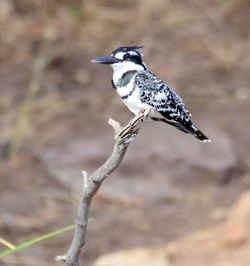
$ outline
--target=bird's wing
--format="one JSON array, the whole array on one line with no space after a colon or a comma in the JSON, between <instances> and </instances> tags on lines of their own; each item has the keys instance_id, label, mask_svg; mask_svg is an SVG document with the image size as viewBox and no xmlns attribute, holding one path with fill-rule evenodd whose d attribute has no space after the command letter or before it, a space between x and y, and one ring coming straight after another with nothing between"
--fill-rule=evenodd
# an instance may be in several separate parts
<instances>
[{"instance_id":1,"label":"bird's wing","mask_svg":"<svg viewBox=\"0 0 250 266\"><path fill-rule=\"evenodd\" d=\"M143 103L145 103L154 108L161 117L150 117L154 120L163 121L174 126L180 130L186 133L191 133L195 137L200 140L204 142L210 142L210 139L201 131L194 125L190 118L190 114L182 100L167 84L160 79L153 73L149 71L141 71L136 75L135 80L135 85L139 87L140 91L140 98Z\"/></svg>"},{"instance_id":2,"label":"bird's wing","mask_svg":"<svg viewBox=\"0 0 250 266\"><path fill-rule=\"evenodd\" d=\"M153 73L149 71L140 71L136 76L135 80L136 86L140 87L140 98L143 103L146 103L151 106L163 116L169 120L173 120L179 123L183 121L186 125L186 122L190 123L190 114L182 100L169 86Z\"/></svg>"}]
</instances>

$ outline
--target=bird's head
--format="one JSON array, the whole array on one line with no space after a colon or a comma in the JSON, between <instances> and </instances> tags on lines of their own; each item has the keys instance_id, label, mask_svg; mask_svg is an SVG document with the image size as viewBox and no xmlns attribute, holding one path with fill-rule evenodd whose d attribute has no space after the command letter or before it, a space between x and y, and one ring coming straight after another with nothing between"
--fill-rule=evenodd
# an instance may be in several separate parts
<instances>
[{"instance_id":1,"label":"bird's head","mask_svg":"<svg viewBox=\"0 0 250 266\"><path fill-rule=\"evenodd\" d=\"M111 56L104 57L93 60L91 62L95 63L106 64L110 65L114 70L115 71L121 71L123 72L131 70L144 70L146 69L146 65L144 63L142 59L142 54L139 50L144 47L140 46L132 46L130 47L120 47L113 51L111 55Z\"/></svg>"}]
</instances>

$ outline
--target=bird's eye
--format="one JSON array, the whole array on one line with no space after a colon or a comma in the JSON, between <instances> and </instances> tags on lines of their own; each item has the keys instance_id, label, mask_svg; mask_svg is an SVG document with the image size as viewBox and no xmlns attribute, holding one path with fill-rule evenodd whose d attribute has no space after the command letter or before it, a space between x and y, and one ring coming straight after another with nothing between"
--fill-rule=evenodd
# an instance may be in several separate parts
<instances>
[{"instance_id":1,"label":"bird's eye","mask_svg":"<svg viewBox=\"0 0 250 266\"><path fill-rule=\"evenodd\" d=\"M126 60L130 58L130 54L128 53L126 53L123 57L124 60Z\"/></svg>"}]
</instances>

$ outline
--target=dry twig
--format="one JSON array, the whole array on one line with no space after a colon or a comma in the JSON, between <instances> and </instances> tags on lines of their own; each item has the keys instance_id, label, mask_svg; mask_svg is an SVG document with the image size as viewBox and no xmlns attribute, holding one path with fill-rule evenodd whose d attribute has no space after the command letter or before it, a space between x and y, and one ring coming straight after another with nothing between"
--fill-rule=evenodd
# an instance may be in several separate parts
<instances>
[{"instance_id":1,"label":"dry twig","mask_svg":"<svg viewBox=\"0 0 250 266\"><path fill-rule=\"evenodd\" d=\"M138 123L146 118L150 110L143 110L140 114L132 119L126 126L122 128L119 123L109 118L109 124L113 127L114 131L114 136L115 142L113 152L103 165L96 170L92 175L93 176L88 177L86 171L82 171L83 179L83 186L80 201L78 208L76 220L76 226L73 238L70 247L65 255L56 257L56 261L62 261L66 263L70 266L82 266L80 259L81 251L84 246L85 246L88 217L90 207L92 198L98 190L102 183L120 164L126 152L129 145L135 138L139 131Z\"/></svg>"}]
</instances>

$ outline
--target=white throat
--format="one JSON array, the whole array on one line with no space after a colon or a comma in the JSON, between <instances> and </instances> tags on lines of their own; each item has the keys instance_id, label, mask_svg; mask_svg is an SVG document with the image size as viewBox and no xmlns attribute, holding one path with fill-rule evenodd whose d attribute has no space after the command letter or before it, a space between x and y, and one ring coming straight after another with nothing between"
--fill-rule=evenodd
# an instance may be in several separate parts
<instances>
[{"instance_id":1,"label":"white throat","mask_svg":"<svg viewBox=\"0 0 250 266\"><path fill-rule=\"evenodd\" d=\"M128 71L136 70L141 71L139 70L144 70L144 67L140 65L136 64L135 63L130 61L125 61L127 62L123 62L112 64L111 67L112 67L114 72L113 75L113 80L116 84L117 83L124 73Z\"/></svg>"}]
</instances>

